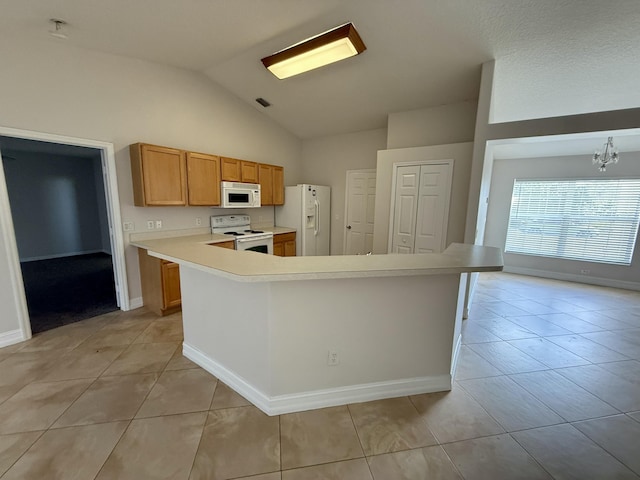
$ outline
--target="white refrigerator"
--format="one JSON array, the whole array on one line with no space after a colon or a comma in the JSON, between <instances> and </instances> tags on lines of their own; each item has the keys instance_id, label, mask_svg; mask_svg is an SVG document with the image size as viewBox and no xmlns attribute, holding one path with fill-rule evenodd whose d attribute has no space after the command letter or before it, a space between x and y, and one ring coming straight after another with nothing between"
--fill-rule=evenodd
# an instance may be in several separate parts
<instances>
[{"instance_id":1,"label":"white refrigerator","mask_svg":"<svg viewBox=\"0 0 640 480\"><path fill-rule=\"evenodd\" d=\"M330 187L305 184L285 187L285 205L276 208L276 226L296 228L296 254L301 256L330 255Z\"/></svg>"}]
</instances>

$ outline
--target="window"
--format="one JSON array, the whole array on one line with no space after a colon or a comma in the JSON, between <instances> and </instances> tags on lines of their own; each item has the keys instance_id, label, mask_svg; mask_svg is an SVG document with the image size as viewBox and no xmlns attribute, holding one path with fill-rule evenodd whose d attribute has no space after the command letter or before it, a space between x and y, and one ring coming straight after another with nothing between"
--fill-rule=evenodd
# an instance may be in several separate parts
<instances>
[{"instance_id":1,"label":"window","mask_svg":"<svg viewBox=\"0 0 640 480\"><path fill-rule=\"evenodd\" d=\"M508 253L522 254L623 265L630 265L637 236L640 217L640 179L549 180L516 180L514 184L505 250Z\"/></svg>"}]
</instances>

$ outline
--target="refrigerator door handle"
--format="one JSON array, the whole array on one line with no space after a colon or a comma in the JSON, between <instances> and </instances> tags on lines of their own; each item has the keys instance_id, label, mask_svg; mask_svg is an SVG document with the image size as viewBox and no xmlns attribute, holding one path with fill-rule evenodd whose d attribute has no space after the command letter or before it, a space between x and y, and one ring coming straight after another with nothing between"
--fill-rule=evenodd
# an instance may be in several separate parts
<instances>
[{"instance_id":1,"label":"refrigerator door handle","mask_svg":"<svg viewBox=\"0 0 640 480\"><path fill-rule=\"evenodd\" d=\"M315 206L315 216L314 231L314 235L317 236L320 230L319 224L320 218L320 206L317 200L314 200Z\"/></svg>"}]
</instances>

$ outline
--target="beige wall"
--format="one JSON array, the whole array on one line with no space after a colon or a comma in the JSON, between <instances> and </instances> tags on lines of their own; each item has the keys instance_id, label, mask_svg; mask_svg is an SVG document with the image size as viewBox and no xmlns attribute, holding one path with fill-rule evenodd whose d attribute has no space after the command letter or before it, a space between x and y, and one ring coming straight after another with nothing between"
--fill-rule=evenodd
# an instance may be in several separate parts
<instances>
[{"instance_id":1,"label":"beige wall","mask_svg":"<svg viewBox=\"0 0 640 480\"><path fill-rule=\"evenodd\" d=\"M447 239L447 243L463 241L468 195L468 188L471 171L472 152L477 106L477 102L463 102L443 106L390 114L388 122L387 150L379 152L377 163L376 199L374 235L374 253L387 253L393 164L406 161L454 159L454 170Z\"/></svg>"},{"instance_id":2,"label":"beige wall","mask_svg":"<svg viewBox=\"0 0 640 480\"><path fill-rule=\"evenodd\" d=\"M473 141L477 106L477 102L473 101L439 106L435 107L390 114L388 118L388 130L387 145L388 149L459 143Z\"/></svg>"},{"instance_id":3,"label":"beige wall","mask_svg":"<svg viewBox=\"0 0 640 480\"><path fill-rule=\"evenodd\" d=\"M331 186L331 209L332 213L331 228L331 255L343 254L345 196L346 182L346 174L347 170L370 169L376 169L377 151L385 148L387 131L381 129L349 134L326 137L314 140L306 140L303 145L303 159L302 170L303 183L307 183Z\"/></svg>"},{"instance_id":4,"label":"beige wall","mask_svg":"<svg viewBox=\"0 0 640 480\"><path fill-rule=\"evenodd\" d=\"M393 165L397 163L453 159L454 163L446 245L455 242L463 242L466 213L473 146L472 142L465 143L387 150L379 152L377 166L375 215L373 252L377 254L387 253L390 218L390 213L393 171Z\"/></svg>"},{"instance_id":5,"label":"beige wall","mask_svg":"<svg viewBox=\"0 0 640 480\"><path fill-rule=\"evenodd\" d=\"M142 208L133 206L133 202L128 145L140 141L205 152L221 154L285 166L285 182L291 184L301 181L301 141L258 112L200 74L147 62L77 49L64 42L43 41L19 46L0 43L0 59L2 66L0 81L0 126L103 141L114 143L119 194L123 222L134 222L137 231L145 231L146 219L162 219L166 230L195 227L195 217L201 217L205 223L209 216L219 210L204 207ZM139 298L141 294L136 250L126 245L126 259L130 299ZM0 268L0 304L8 308L14 304L10 278L5 268ZM16 314L7 310L0 317L0 333L18 329ZM0 267L7 264L7 228L0 232ZM272 215L272 208L265 211L265 216Z\"/></svg>"}]
</instances>

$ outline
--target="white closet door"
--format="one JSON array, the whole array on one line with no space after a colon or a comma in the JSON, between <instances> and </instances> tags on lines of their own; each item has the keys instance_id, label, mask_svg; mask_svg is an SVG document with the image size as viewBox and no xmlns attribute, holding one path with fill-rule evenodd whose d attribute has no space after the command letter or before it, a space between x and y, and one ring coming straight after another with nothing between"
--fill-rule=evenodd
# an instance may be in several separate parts
<instances>
[{"instance_id":1,"label":"white closet door","mask_svg":"<svg viewBox=\"0 0 640 480\"><path fill-rule=\"evenodd\" d=\"M419 189L414 253L438 253L445 249L451 182L451 169L449 164L435 164L433 165L421 165L420 170L420 182Z\"/></svg>"},{"instance_id":2,"label":"white closet door","mask_svg":"<svg viewBox=\"0 0 640 480\"><path fill-rule=\"evenodd\" d=\"M394 217L392 235L392 246L391 253L413 253L414 249L420 174L420 166L402 166L397 169L396 177L394 209Z\"/></svg>"}]
</instances>

